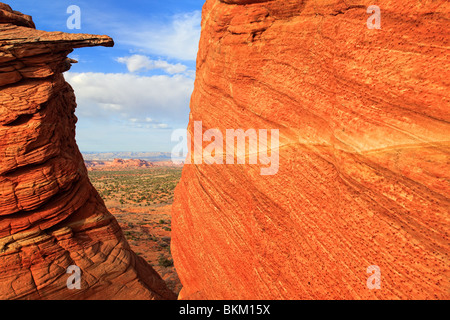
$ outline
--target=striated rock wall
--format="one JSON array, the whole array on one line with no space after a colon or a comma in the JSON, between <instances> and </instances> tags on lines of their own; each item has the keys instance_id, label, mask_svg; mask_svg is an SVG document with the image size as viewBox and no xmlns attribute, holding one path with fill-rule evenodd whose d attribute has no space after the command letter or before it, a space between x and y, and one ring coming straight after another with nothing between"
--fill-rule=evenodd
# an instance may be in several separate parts
<instances>
[{"instance_id":1,"label":"striated rock wall","mask_svg":"<svg viewBox=\"0 0 450 320\"><path fill-rule=\"evenodd\" d=\"M118 225L89 181L84 163L75 141L76 104L73 90L63 77L62 72L69 70L72 61L66 57L75 48L94 46L112 46L114 41L110 37L81 34L66 34L59 32L45 32L36 30L30 17L14 11L7 5L0 3L0 299L171 299L175 297L155 271L146 262L131 251ZM81 289L69 290L66 285L69 275L65 272L70 265L77 265L81 270Z\"/></svg>"},{"instance_id":2,"label":"striated rock wall","mask_svg":"<svg viewBox=\"0 0 450 320\"><path fill-rule=\"evenodd\" d=\"M172 224L172 251L176 268L183 286L180 299L449 299L449 236L450 180L449 33L450 3L446 1L276 0L269 1L207 0L203 8L202 31L198 56L195 89L192 96L189 132L194 136L194 121L202 121L203 129L280 129L279 172L274 176L261 176L260 165L189 164L184 167L182 179L176 190ZM371 4L381 8L381 29L368 29L366 22L370 15L366 11ZM367 267L377 265L381 273L381 289L369 290Z\"/></svg>"}]
</instances>

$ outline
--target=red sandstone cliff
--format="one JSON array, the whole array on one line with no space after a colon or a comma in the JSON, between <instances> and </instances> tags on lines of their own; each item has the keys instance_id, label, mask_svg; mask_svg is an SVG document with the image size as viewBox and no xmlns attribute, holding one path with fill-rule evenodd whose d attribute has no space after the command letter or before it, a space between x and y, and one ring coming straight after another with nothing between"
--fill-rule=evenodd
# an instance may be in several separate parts
<instances>
[{"instance_id":1,"label":"red sandstone cliff","mask_svg":"<svg viewBox=\"0 0 450 320\"><path fill-rule=\"evenodd\" d=\"M91 46L112 46L114 41L110 37L81 34L66 34L59 32L45 32L36 30L30 17L11 10L9 6L0 3L0 299L166 299L175 298L155 271L141 258L135 255L124 238L119 226L89 181L84 163L75 141L75 98L72 88L65 82L62 73L70 68L71 60L66 57L75 48ZM69 275L66 271L71 264L81 268L81 289L69 290L66 285Z\"/></svg>"},{"instance_id":2,"label":"red sandstone cliff","mask_svg":"<svg viewBox=\"0 0 450 320\"><path fill-rule=\"evenodd\" d=\"M449 299L449 234L450 182L449 33L450 3L446 1L274 0L207 0L203 10L202 29L195 87L192 97L189 130L193 136L194 121L203 121L203 129L280 129L280 165L277 175L261 177L259 165L186 165L176 192L172 224L172 251L177 271L184 287L179 298L194 299ZM381 10L381 30L366 27L368 5L377 4ZM377 265L381 272L381 290L369 290L366 284L369 275L366 271L370 265Z\"/></svg>"}]
</instances>

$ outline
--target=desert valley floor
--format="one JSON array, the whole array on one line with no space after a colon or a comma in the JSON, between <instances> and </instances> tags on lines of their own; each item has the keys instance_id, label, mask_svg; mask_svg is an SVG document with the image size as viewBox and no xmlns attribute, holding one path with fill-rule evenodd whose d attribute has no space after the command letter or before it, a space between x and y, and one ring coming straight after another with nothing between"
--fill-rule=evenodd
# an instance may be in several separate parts
<instances>
[{"instance_id":1,"label":"desert valley floor","mask_svg":"<svg viewBox=\"0 0 450 320\"><path fill-rule=\"evenodd\" d=\"M171 207L174 189L181 176L181 168L161 166L149 167L125 166L119 160L117 165L112 164L100 165L88 163L90 180L105 202L106 206L118 221L130 246L134 252L144 258L161 276L171 290L178 294L182 288L174 267L170 251L171 229Z\"/></svg>"}]
</instances>

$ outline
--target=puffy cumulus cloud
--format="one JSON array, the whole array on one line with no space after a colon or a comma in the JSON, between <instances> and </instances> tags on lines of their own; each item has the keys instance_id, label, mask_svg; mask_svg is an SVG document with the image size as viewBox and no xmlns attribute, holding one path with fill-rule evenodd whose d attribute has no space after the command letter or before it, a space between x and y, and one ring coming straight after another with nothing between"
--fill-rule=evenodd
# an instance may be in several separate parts
<instances>
[{"instance_id":1,"label":"puffy cumulus cloud","mask_svg":"<svg viewBox=\"0 0 450 320\"><path fill-rule=\"evenodd\" d=\"M153 76L141 76L133 74L82 73L67 72L64 76L74 89L77 99L77 114L79 118L105 121L118 119L132 126L139 127L143 126L162 129L188 121L190 95L193 90L193 78L179 74L172 76L163 75Z\"/></svg>"},{"instance_id":2,"label":"puffy cumulus cloud","mask_svg":"<svg viewBox=\"0 0 450 320\"><path fill-rule=\"evenodd\" d=\"M173 16L168 23L160 24L154 24L146 22L140 25L133 24L126 26L121 26L113 31L118 42L142 49L146 52L152 54L185 61L195 61L198 49L201 27L201 11L194 11L188 13L178 14Z\"/></svg>"},{"instance_id":3,"label":"puffy cumulus cloud","mask_svg":"<svg viewBox=\"0 0 450 320\"><path fill-rule=\"evenodd\" d=\"M145 71L157 69L161 69L170 74L182 73L186 72L188 68L184 65L179 63L175 64L171 64L166 61L160 60L152 60L146 56L142 55L137 54L127 57L120 57L115 60L121 63L126 64L128 71L132 72Z\"/></svg>"}]
</instances>

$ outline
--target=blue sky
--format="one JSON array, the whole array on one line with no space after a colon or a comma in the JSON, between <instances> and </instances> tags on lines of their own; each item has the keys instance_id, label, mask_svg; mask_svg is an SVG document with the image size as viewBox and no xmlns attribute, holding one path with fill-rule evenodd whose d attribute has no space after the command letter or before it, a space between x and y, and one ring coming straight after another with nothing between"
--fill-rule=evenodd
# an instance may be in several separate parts
<instances>
[{"instance_id":1,"label":"blue sky","mask_svg":"<svg viewBox=\"0 0 450 320\"><path fill-rule=\"evenodd\" d=\"M125 1L111 0L107 1L97 0L15 0L7 2L12 8L32 16L37 28L41 30L97 34L107 34L115 40L115 48L85 48L77 49L69 56L79 61L64 76L74 89L77 97L77 142L81 151L105 152L110 151L171 151L176 144L170 140L173 130L187 127L189 111L189 103L195 76L195 62L200 32L201 9L205 0L129 0ZM71 15L67 13L67 8L72 5L77 5L81 11L81 30L70 30L67 26L67 21Z\"/></svg>"}]
</instances>

